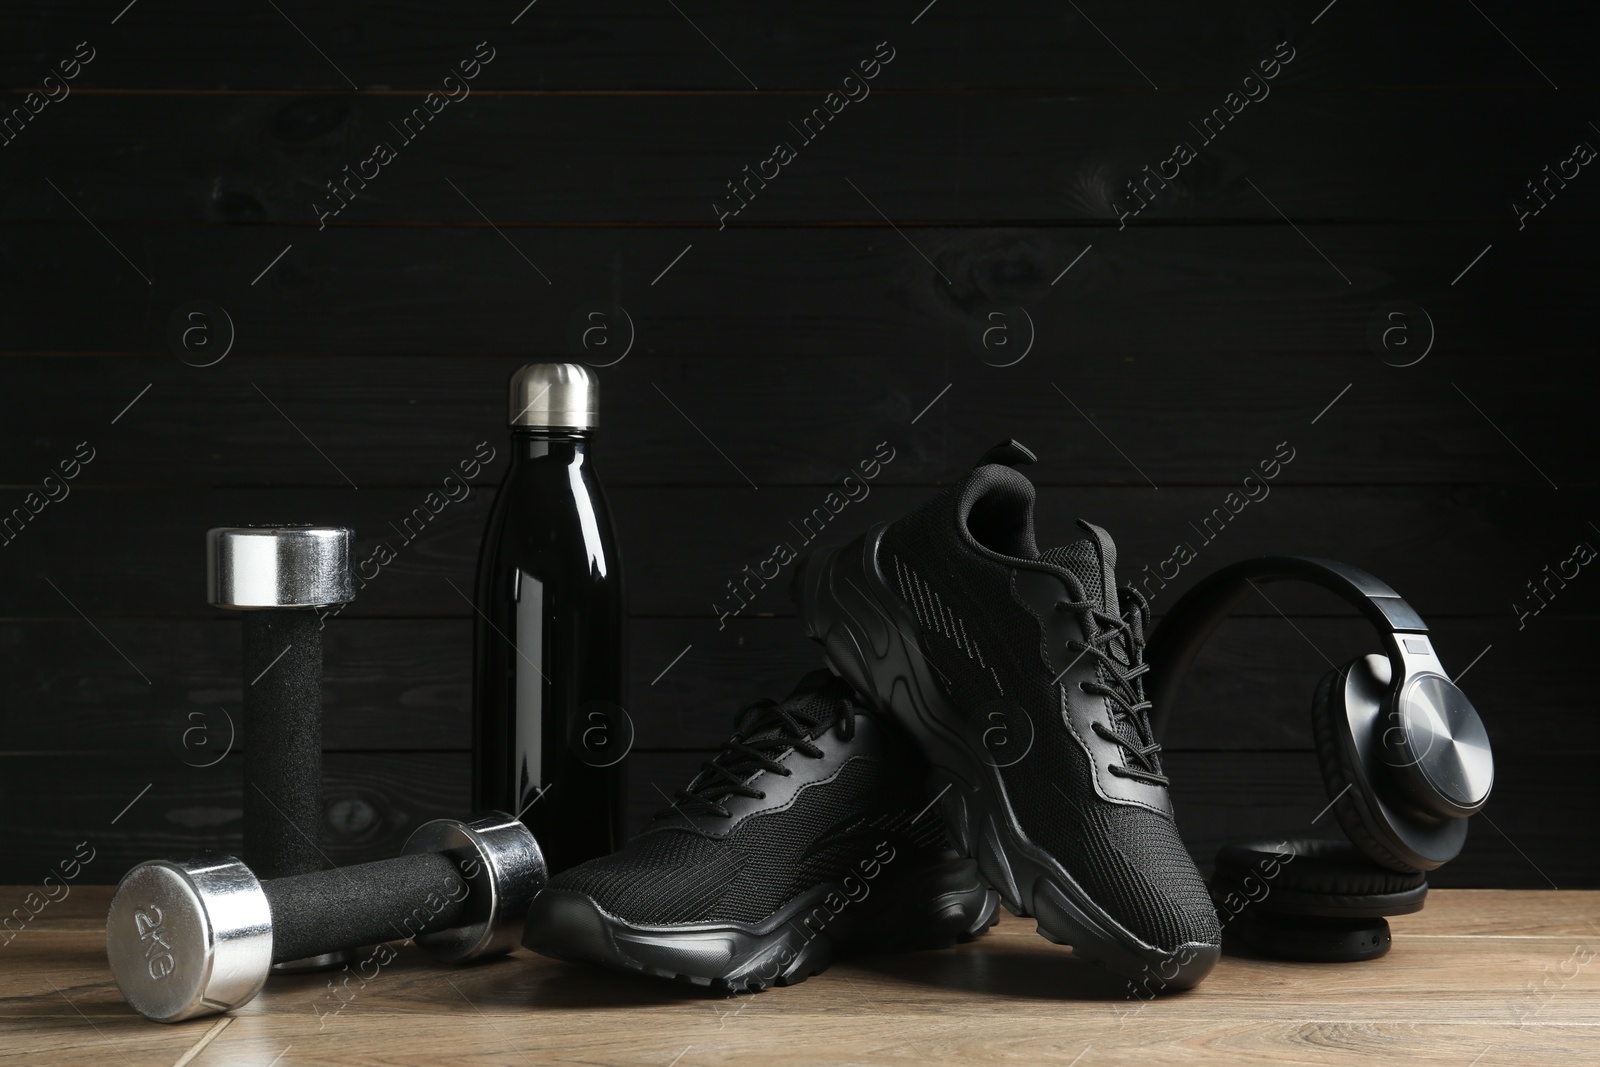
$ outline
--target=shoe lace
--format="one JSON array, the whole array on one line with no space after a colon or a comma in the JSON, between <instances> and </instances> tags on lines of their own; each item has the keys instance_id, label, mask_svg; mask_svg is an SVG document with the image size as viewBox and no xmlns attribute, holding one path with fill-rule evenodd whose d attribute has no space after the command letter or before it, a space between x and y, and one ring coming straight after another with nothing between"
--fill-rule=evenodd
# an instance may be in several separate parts
<instances>
[{"instance_id":1,"label":"shoe lace","mask_svg":"<svg viewBox=\"0 0 1600 1067\"><path fill-rule=\"evenodd\" d=\"M746 704L736 715L736 732L716 756L702 764L701 771L688 786L677 790L674 805L656 814L656 818L707 813L728 819L732 814L723 802L729 795L765 800L766 792L751 787L747 780L760 769L786 777L795 773L775 758L792 749L812 758L821 758L825 753L811 739L820 730L836 722L845 741L852 739L855 729L855 706L847 698L836 713L829 708L811 714L765 697ZM752 736L775 724L778 732Z\"/></svg>"},{"instance_id":2,"label":"shoe lace","mask_svg":"<svg viewBox=\"0 0 1600 1067\"><path fill-rule=\"evenodd\" d=\"M1154 738L1149 713L1154 705L1146 699L1142 678L1150 666L1142 660L1151 616L1147 598L1133 585L1123 585L1119 591L1127 608L1120 616L1107 613L1100 605L1087 601L1060 600L1055 604L1058 612L1075 612L1091 621L1089 640L1068 640L1067 652L1077 654L1073 664L1087 654L1101 665L1100 679L1079 683L1083 692L1104 697L1113 716L1128 724L1129 732L1111 729L1096 720L1091 727L1099 737L1119 746L1125 754L1125 762L1108 767L1113 774L1164 787L1170 781L1161 771L1159 756L1161 745ZM1121 660L1114 654L1119 647L1127 657Z\"/></svg>"}]
</instances>

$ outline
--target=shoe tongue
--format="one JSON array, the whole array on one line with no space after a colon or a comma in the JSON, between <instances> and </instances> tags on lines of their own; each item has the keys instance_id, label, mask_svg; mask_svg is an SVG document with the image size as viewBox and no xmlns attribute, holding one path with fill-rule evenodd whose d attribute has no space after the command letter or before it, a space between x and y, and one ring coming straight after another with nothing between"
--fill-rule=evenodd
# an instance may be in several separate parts
<instances>
[{"instance_id":1,"label":"shoe tongue","mask_svg":"<svg viewBox=\"0 0 1600 1067\"><path fill-rule=\"evenodd\" d=\"M1106 614L1116 617L1121 615L1114 573L1116 560L1116 548L1107 531L1081 520L1079 525L1089 533L1090 537L1059 548L1050 549L1040 554L1039 561L1065 570L1079 582L1088 601L1099 606ZM1132 743L1143 744L1144 740L1138 727L1124 715L1113 716L1112 728ZM1125 665L1132 663L1132 652L1125 637L1116 637L1107 650Z\"/></svg>"},{"instance_id":2,"label":"shoe tongue","mask_svg":"<svg viewBox=\"0 0 1600 1067\"><path fill-rule=\"evenodd\" d=\"M1110 537L1103 529L1081 521L1079 525L1090 533L1090 537L1065 546L1044 551L1038 557L1040 562L1063 569L1072 575L1082 587L1087 600L1109 615L1120 615L1114 572L1116 560L1116 549Z\"/></svg>"},{"instance_id":3,"label":"shoe tongue","mask_svg":"<svg viewBox=\"0 0 1600 1067\"><path fill-rule=\"evenodd\" d=\"M817 736L831 726L853 691L848 684L825 668L820 668L801 678L788 696L778 706L802 720L814 721L817 725L807 733L812 737ZM789 735L774 707L752 709L747 719L736 726L737 731L745 736L746 740Z\"/></svg>"},{"instance_id":4,"label":"shoe tongue","mask_svg":"<svg viewBox=\"0 0 1600 1067\"><path fill-rule=\"evenodd\" d=\"M788 697L776 704L763 701L750 705L737 717L734 728L735 739L751 744L769 741L757 747L773 755L790 745L770 746L771 739L793 742L798 740L779 714L786 711L801 729L806 740L814 740L833 727L854 692L850 685L826 669L819 669L802 677ZM739 779L747 779L761 767L760 761L745 753L725 747L713 758L714 762ZM688 792L697 793L702 802L716 803L733 791L729 784L704 769L689 783ZM672 810L682 812L675 803Z\"/></svg>"}]
</instances>

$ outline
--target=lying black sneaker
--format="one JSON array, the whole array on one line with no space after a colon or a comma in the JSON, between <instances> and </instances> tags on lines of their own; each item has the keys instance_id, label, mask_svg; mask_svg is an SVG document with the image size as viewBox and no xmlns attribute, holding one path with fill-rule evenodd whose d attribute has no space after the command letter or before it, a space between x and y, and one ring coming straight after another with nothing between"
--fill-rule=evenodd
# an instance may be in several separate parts
<instances>
[{"instance_id":1,"label":"lying black sneaker","mask_svg":"<svg viewBox=\"0 0 1600 1067\"><path fill-rule=\"evenodd\" d=\"M1040 553L1033 532L1034 487L1025 476L993 462L974 469L952 487L899 521L879 525L844 548L815 554L797 569L794 590L803 620L841 674L912 733L932 766L930 795L939 794L948 831L1013 913L1036 916L1040 933L1153 992L1192 987L1210 971L1219 954L1220 932L1213 904L1178 834L1140 679L1148 603L1130 586L1120 606L1114 582L1115 548L1104 530L1081 522L1090 538Z\"/></svg>"},{"instance_id":2,"label":"lying black sneaker","mask_svg":"<svg viewBox=\"0 0 1600 1067\"><path fill-rule=\"evenodd\" d=\"M523 945L557 959L592 962L677 979L730 994L798 983L844 955L941 947L976 936L995 921L999 902L977 876L975 864L957 855L923 794L925 769L896 727L865 707L844 681L820 669L804 677L785 701L760 700L739 712L734 736L648 828L617 852L564 871L535 899L526 920Z\"/></svg>"}]
</instances>

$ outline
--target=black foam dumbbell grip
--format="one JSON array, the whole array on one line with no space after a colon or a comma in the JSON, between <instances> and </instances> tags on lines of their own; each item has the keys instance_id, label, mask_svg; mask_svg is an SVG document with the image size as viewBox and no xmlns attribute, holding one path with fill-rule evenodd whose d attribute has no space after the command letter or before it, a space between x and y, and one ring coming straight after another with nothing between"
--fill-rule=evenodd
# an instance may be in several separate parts
<instances>
[{"instance_id":1,"label":"black foam dumbbell grip","mask_svg":"<svg viewBox=\"0 0 1600 1067\"><path fill-rule=\"evenodd\" d=\"M319 846L321 835L321 704L322 649L319 614L313 609L266 609L242 613L244 678L243 715L244 768L243 823L245 861L260 878L275 879L317 870L325 864Z\"/></svg>"},{"instance_id":2,"label":"black foam dumbbell grip","mask_svg":"<svg viewBox=\"0 0 1600 1067\"><path fill-rule=\"evenodd\" d=\"M454 860L448 853L418 853L350 867L326 869L262 882L272 917L273 963L297 960L351 948L412 937L458 926L467 904L469 889Z\"/></svg>"}]
</instances>

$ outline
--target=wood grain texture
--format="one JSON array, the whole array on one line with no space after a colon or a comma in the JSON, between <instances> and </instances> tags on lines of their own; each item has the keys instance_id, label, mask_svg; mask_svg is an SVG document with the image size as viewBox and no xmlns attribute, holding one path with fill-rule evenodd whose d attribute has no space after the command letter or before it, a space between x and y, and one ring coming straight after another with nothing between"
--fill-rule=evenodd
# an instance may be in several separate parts
<instances>
[{"instance_id":1,"label":"wood grain texture","mask_svg":"<svg viewBox=\"0 0 1600 1067\"><path fill-rule=\"evenodd\" d=\"M1211 516L1226 503L1226 488L1148 487L1040 491L1035 514L1042 544L1074 541L1080 516L1116 530L1122 580L1147 584L1158 613L1202 574L1246 556L1281 553L1344 558L1383 577L1427 618L1457 615L1511 618L1512 600L1531 601L1524 585L1571 555L1573 543L1593 533L1573 511L1594 503L1594 491L1475 486L1440 487L1282 486L1224 523ZM202 530L218 525L314 520L356 530L358 593L341 617L412 615L467 616L474 561L491 493L479 492L440 510L409 542L397 525L425 503L426 489L85 489L39 514L4 551L22 579L0 588L0 617L71 617L152 616L220 617L205 604ZM617 489L609 493L631 581L629 607L634 614L698 618L707 639L717 632L720 613L791 615L786 570L769 580L743 578L744 567L758 568L785 541L798 552L814 544L844 543L878 522L900 516L931 495L928 491L882 485L854 504L835 493L836 515L827 488L705 489L692 487ZM1325 613L1339 603L1325 593L1287 588L1250 610ZM1580 575L1548 600L1550 615L1593 614L1600 583L1586 583ZM312 470L326 461L284 426L286 462ZM116 655L86 626L81 643L86 655ZM381 540L389 544L397 557L386 566L365 565ZM1191 546L1192 562L1168 564L1180 542ZM718 471L727 463L708 446L703 470ZM117 553L104 552L104 529L117 528ZM728 585L735 581L747 607L742 611ZM1309 458L1317 452L1314 438L1302 446ZM1271 457L1270 438L1259 455ZM1161 573L1176 576L1162 588Z\"/></svg>"},{"instance_id":2,"label":"wood grain texture","mask_svg":"<svg viewBox=\"0 0 1600 1067\"><path fill-rule=\"evenodd\" d=\"M324 211L338 224L480 223L479 207L500 226L636 223L751 224L879 221L874 202L903 226L943 221L1114 223L1127 211L1143 226L1161 220L1281 222L1279 211L1297 220L1377 222L1473 219L1492 227L1515 222L1517 190L1592 134L1582 117L1600 97L1581 91L1552 108L1549 90L1308 91L1283 84L1294 67L1225 108L1225 89L1136 93L898 93L892 65L836 115L823 105L825 94L509 96L478 93L403 132L396 128L422 105L423 95L88 95L45 115L6 151L13 179L0 193L0 219L79 221L42 178L70 179L74 205L101 222L315 225ZM1567 221L1594 217L1600 208L1600 184L1573 179L1551 208ZM381 143L397 154L392 164L360 166ZM1423 192L1415 176L1430 171L1452 175ZM1513 125L1484 124L1497 111L1525 116ZM1171 161L1179 144L1196 155L1180 167Z\"/></svg>"},{"instance_id":3,"label":"wood grain texture","mask_svg":"<svg viewBox=\"0 0 1600 1067\"><path fill-rule=\"evenodd\" d=\"M399 550L327 632L328 842L340 861L390 854L416 821L465 804L472 560L503 461L413 537L398 528L482 440L501 446L506 374L533 358L605 362L601 463L621 529L633 611L636 821L720 739L732 707L816 664L778 576L725 621L731 583L820 514L831 542L905 512L996 441L1014 435L1037 449L1041 539L1067 541L1080 515L1112 529L1124 578L1141 579L1187 542L1197 557L1155 595L1156 613L1215 566L1267 551L1324 554L1367 566L1408 596L1489 721L1500 762L1496 798L1465 854L1435 884L1597 886L1591 658L1600 583L1580 575L1531 616L1527 584L1600 535L1591 389L1600 178L1571 176L1522 227L1512 201L1584 138L1596 107L1594 7L1285 3L841 3L513 1L503 8L366 0L330 7L118 0L115 11L0 1L0 158L0 426L0 742L0 796L8 812L0 879L28 881L79 840L103 844L97 879L150 855L234 840L238 752L211 768L238 696L236 622L204 607L199 531L221 523L311 519L355 526L364 558L383 539ZM1169 744L1186 833L1202 861L1229 836L1302 832L1326 801L1309 755L1304 708L1313 679L1371 641L1324 597L1276 589L1227 626L1198 667ZM1373 1053L1460 1064L1571 1051L1513 1030L1468 1049L1423 1018L1334 1021L1318 1015L1150 1031L1145 1058L1331 1060ZM323 230L312 201L482 41L495 60ZM883 41L895 60L723 230L712 202ZM1123 229L1125 180L1161 160L1281 41L1296 58ZM832 1058L1073 1060L1076 1034L927 1029L928 1052L874 1038ZM1199 527L1283 440L1297 459L1214 539ZM592 1061L658 1060L574 1015L560 1054ZM63 99L17 121L45 73L86 38L97 52ZM827 520L828 492L883 440L896 450L865 498ZM36 509L44 476L85 441L98 451L67 497ZM191 301L221 306L202 350L178 345ZM128 1033L128 1056L176 1060L166 1043ZM605 349L580 345L598 303L609 306ZM1373 348L1402 305L1408 349ZM360 1037L309 1056L377 1057ZM846 1042L853 1014L808 1019ZM283 1051L217 1045L218 1060ZM84 1058L93 1030L58 1055ZM516 1057L512 1044L460 1058ZM785 1054L816 1052L791 1032Z\"/></svg>"},{"instance_id":4,"label":"wood grain texture","mask_svg":"<svg viewBox=\"0 0 1600 1067\"><path fill-rule=\"evenodd\" d=\"M103 913L107 889L83 889L72 904L3 948L10 964L0 976L0 1023L9 1035L0 1062L63 1064L120 1054L130 1064L170 1064L208 1037L192 1063L329 1064L567 1062L652 1065L769 1062L858 1064L1072 1062L1143 1065L1155 1059L1184 1064L1272 1063L1324 1067L1393 1057L1424 1065L1541 1065L1592 1057L1600 1003L1592 966L1572 962L1595 954L1596 893L1438 891L1422 913L1395 920L1395 948L1378 962L1345 966L1291 964L1226 956L1198 990L1149 1002L1128 999L1120 984L1035 935L1032 921L1008 917L976 941L950 950L843 962L803 984L754 996L715 999L660 981L552 961L525 951L478 967L445 970L402 946L394 962L338 1009L324 976L280 977L221 1028L216 1018L163 1027L138 1018L122 1001L108 975L94 905Z\"/></svg>"},{"instance_id":5,"label":"wood grain texture","mask_svg":"<svg viewBox=\"0 0 1600 1067\"><path fill-rule=\"evenodd\" d=\"M1287 438L1300 449L1272 483L1390 485L1540 482L1537 470L1494 429L1533 448L1538 466L1568 488L1596 483L1593 466L1582 462L1590 397L1582 390L1554 389L1541 377L1503 374L1514 353L1455 351L1460 338L1441 336L1437 356L1405 370L1384 364L1355 337L1346 353L1212 356L1039 351L1013 369L895 350L867 360L857 353L816 353L801 362L761 358L691 359L640 352L598 372L605 413L595 455L609 486L748 485L667 402L677 403L761 486L837 484L886 439L896 451L873 485L928 485L951 479L996 441L1015 436L1040 454L1027 473L1039 485L1127 485L1143 472L1158 485L1237 484ZM169 355L77 356L34 354L0 358L9 389L0 394L0 413L16 439L0 458L0 503L9 508L85 439L98 451L77 485L265 486L291 478L295 485L347 486L340 469L362 485L436 487L485 441L500 454L471 484L492 488L505 473L504 383L527 356L240 356L200 370ZM287 413L338 465L321 461L285 419ZM1348 384L1352 389L1313 427L1310 421ZM107 423L150 386L113 429Z\"/></svg>"},{"instance_id":6,"label":"wood grain texture","mask_svg":"<svg viewBox=\"0 0 1600 1067\"><path fill-rule=\"evenodd\" d=\"M893 70L903 85L934 87L1115 87L1146 91L1192 85L1233 85L1286 38L1300 46L1293 77L1309 85L1463 85L1549 88L1538 72L1470 10L1445 17L1364 0L1344 0L1336 16L1283 0L1256 0L1219 7L1162 0L1133 11L1106 4L1077 8L1032 0L1004 0L979 8L924 11L921 2L880 9L838 0L774 3L757 19L733 0L699 3L681 11L647 2L470 9L421 7L398 0L364 0L331 10L287 8L294 25L270 8L222 13L195 0L156 4L105 29L38 2L5 4L1 17L19 31L0 39L0 60L21 84L36 69L42 74L92 30L101 53L89 68L95 87L350 89L350 79L363 89L433 87L485 38L500 52L479 78L483 86L510 89L733 90L831 87L887 37L900 49ZM1540 68L1565 90L1595 84L1583 43L1597 32L1593 9L1568 3L1555 10L1496 10L1496 25L1536 55ZM1449 43L1421 49L1416 42L1442 38Z\"/></svg>"},{"instance_id":7,"label":"wood grain texture","mask_svg":"<svg viewBox=\"0 0 1600 1067\"><path fill-rule=\"evenodd\" d=\"M30 291L34 299L0 304L0 334L7 352L164 352L172 313L197 298L224 306L237 326L235 353L564 353L573 312L591 300L619 302L636 324L637 349L688 358L735 356L754 362L836 352L874 359L891 352L919 353L929 361L978 359L971 331L987 328L994 307L1023 305L1033 321L1038 359L1017 366L1056 375L1075 352L1184 353L1197 360L1240 353L1300 354L1366 351L1368 322L1391 300L1409 300L1428 309L1453 352L1573 352L1588 344L1597 314L1586 299L1600 281L1600 267L1581 251L1600 237L1600 222L1518 226L1508 212L1504 222L1403 225L1288 223L1224 226L1167 223L1036 227L893 227L864 212L861 225L813 227L730 226L521 228L339 225L178 227L103 225L99 235L65 203L56 203L50 221L12 226L0 251L0 283ZM917 383L917 396L930 397L949 379L935 374ZM71 175L56 182L69 199L80 192ZM37 286L40 277L72 277L73 285ZM1491 244L1496 244L1457 286L1450 284ZM1351 379L1328 377L1329 397ZM871 195L870 173L856 180ZM890 220L897 206L879 203Z\"/></svg>"}]
</instances>

